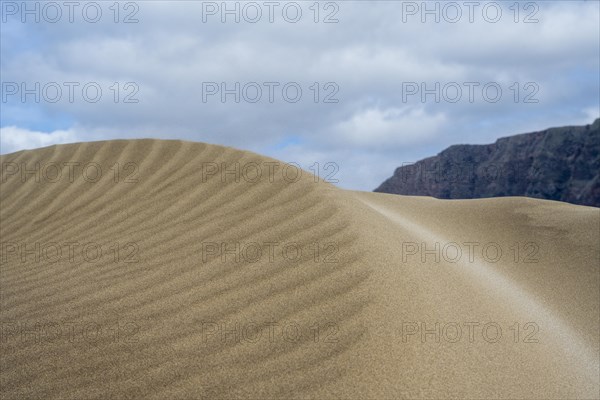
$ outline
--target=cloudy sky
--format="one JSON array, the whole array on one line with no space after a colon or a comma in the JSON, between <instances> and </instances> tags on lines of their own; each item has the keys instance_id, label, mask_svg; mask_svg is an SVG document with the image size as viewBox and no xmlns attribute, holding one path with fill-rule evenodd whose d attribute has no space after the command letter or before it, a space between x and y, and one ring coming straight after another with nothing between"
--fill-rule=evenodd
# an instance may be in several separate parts
<instances>
[{"instance_id":1,"label":"cloudy sky","mask_svg":"<svg viewBox=\"0 0 600 400\"><path fill-rule=\"evenodd\" d=\"M315 164L337 163L339 187L372 191L399 166L435 154L454 143L489 143L500 137L555 126L590 123L600 115L600 5L598 1L482 2L360 1L234 2L166 1L28 2L2 0L1 51L2 111L0 121L0 150L2 154L59 143L124 138L173 138L227 145L298 163L307 170Z\"/></svg>"}]
</instances>

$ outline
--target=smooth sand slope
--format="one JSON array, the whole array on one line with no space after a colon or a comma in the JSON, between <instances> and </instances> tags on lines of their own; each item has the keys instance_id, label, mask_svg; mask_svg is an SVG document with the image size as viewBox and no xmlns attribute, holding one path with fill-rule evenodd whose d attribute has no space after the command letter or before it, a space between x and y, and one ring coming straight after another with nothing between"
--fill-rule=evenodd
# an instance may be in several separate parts
<instances>
[{"instance_id":1,"label":"smooth sand slope","mask_svg":"<svg viewBox=\"0 0 600 400\"><path fill-rule=\"evenodd\" d=\"M599 271L600 209L523 198L453 201L345 191L316 180L308 171L294 182L294 169L261 156L224 147L178 141L132 140L63 145L1 156L0 212L2 252L0 260L0 398L5 399L38 399L133 398L137 399L304 398L381 399L395 398L599 398ZM34 173L35 167L40 163L39 183ZM241 169L236 183L235 166ZM256 177L257 165L264 175Z\"/></svg>"}]
</instances>

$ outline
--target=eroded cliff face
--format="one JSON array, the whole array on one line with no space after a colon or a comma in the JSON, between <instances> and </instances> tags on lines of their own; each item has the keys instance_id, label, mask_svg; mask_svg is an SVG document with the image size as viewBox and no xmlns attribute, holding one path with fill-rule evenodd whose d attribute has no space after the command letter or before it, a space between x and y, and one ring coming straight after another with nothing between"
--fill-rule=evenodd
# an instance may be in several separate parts
<instances>
[{"instance_id":1,"label":"eroded cliff face","mask_svg":"<svg viewBox=\"0 0 600 400\"><path fill-rule=\"evenodd\" d=\"M495 143L486 145L453 145L435 156L396 169L394 175L381 184L375 191L394 194L431 196L446 199L465 199L510 196L521 196L562 201L576 204L600 207L600 118L590 125L555 128L498 139Z\"/></svg>"}]
</instances>

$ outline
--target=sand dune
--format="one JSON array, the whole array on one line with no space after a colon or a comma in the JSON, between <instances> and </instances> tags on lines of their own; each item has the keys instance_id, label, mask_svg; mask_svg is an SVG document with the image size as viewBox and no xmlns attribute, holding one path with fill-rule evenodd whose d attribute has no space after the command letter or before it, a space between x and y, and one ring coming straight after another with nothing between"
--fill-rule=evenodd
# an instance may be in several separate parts
<instances>
[{"instance_id":1,"label":"sand dune","mask_svg":"<svg viewBox=\"0 0 600 400\"><path fill-rule=\"evenodd\" d=\"M0 259L0 391L2 399L45 398L49 399L120 398L158 399L239 398L329 398L360 399L415 398L599 398L600 349L600 209L523 198L453 201L346 191L337 188L275 160L226 147L178 141L132 140L62 145L1 156L0 211L1 250Z\"/></svg>"}]
</instances>

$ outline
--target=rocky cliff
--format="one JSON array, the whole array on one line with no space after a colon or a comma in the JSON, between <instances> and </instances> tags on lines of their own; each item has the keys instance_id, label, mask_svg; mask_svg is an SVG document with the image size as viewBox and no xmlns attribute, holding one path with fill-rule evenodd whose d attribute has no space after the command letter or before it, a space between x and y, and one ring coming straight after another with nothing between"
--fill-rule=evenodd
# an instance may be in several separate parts
<instances>
[{"instance_id":1,"label":"rocky cliff","mask_svg":"<svg viewBox=\"0 0 600 400\"><path fill-rule=\"evenodd\" d=\"M430 196L446 199L464 199L511 196L521 196L562 201L576 204L600 207L600 118L591 125L553 128L542 131L517 135L498 139L494 144L480 145L453 145L435 156L396 169L394 175L381 184L375 191L394 194Z\"/></svg>"}]
</instances>

